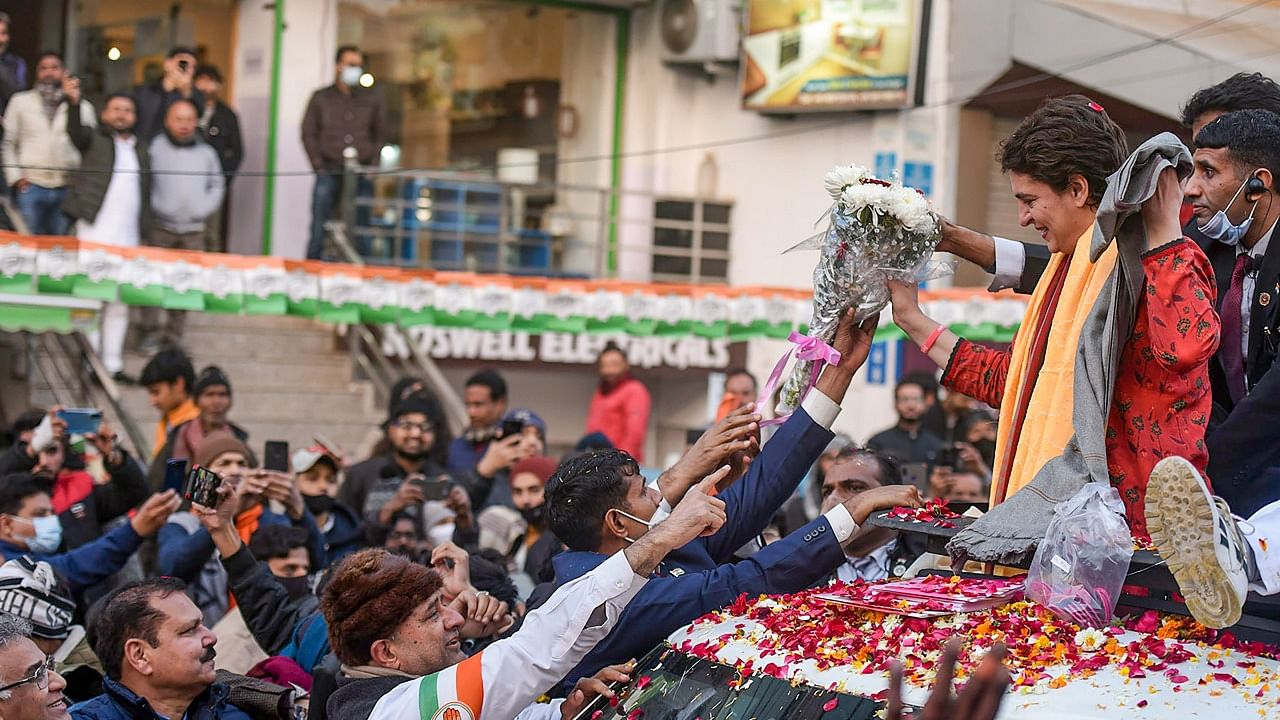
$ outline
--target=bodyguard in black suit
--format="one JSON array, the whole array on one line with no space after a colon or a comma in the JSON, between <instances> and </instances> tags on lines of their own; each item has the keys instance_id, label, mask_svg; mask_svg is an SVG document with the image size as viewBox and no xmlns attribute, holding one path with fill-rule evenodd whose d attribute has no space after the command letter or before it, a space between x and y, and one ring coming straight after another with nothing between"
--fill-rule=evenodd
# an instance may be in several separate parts
<instances>
[{"instance_id":1,"label":"bodyguard in black suit","mask_svg":"<svg viewBox=\"0 0 1280 720\"><path fill-rule=\"evenodd\" d=\"M1208 438L1210 455L1209 476L1216 492L1230 503L1235 513L1246 516L1280 497L1280 369L1275 362L1280 346L1280 239L1275 238L1277 221L1280 217L1280 115L1266 110L1244 110L1223 115L1205 126L1196 136L1195 171L1185 188L1186 198L1193 205L1200 243L1213 265L1219 291L1218 308L1223 327L1221 344L1210 365L1215 410Z\"/></svg>"}]
</instances>

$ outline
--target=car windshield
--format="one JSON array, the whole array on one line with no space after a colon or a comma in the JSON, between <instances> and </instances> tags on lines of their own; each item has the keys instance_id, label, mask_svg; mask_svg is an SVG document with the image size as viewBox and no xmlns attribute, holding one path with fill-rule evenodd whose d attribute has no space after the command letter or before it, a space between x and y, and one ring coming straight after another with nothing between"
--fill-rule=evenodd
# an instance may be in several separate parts
<instances>
[{"instance_id":1,"label":"car windshield","mask_svg":"<svg viewBox=\"0 0 1280 720\"><path fill-rule=\"evenodd\" d=\"M717 720L870 720L883 705L879 702L805 685L792 686L789 682L768 677L752 675L744 677L734 667L692 657L665 646L654 650L639 663L628 688L620 694L624 699L615 709L602 704L587 708L580 716L581 720Z\"/></svg>"}]
</instances>

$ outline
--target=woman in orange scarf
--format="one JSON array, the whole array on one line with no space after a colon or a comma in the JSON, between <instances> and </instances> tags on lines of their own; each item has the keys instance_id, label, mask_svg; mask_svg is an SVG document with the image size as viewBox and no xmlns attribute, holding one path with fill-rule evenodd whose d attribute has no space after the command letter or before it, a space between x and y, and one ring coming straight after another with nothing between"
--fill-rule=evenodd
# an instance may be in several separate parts
<instances>
[{"instance_id":1,"label":"woman in orange scarf","mask_svg":"<svg viewBox=\"0 0 1280 720\"><path fill-rule=\"evenodd\" d=\"M1035 227L1052 251L1049 266L1036 288L1012 349L1002 352L961 339L922 314L914 285L893 286L893 319L944 371L941 384L1001 409L991 499L994 506L1029 483L1047 461L1061 454L1073 435L1073 396L1077 352L1082 342L1102 342L1080 336L1101 290L1117 267L1115 243L1092 262L1089 250L1097 211L1110 177L1128 156L1123 133L1099 105L1080 95L1049 100L1026 119L1001 147L1000 160L1019 206L1020 225ZM1140 261L1145 277L1134 313L1134 327L1120 351L1106 427L1106 469L1122 497L1134 536L1147 538L1144 503L1147 480L1156 463L1165 456L1185 456L1202 474L1208 461L1203 439L1211 407L1207 364L1218 344L1219 322L1213 307L1216 290L1210 265L1200 248L1182 235L1177 215L1181 194L1175 173L1167 169L1160 177L1156 195L1141 208L1148 240Z\"/></svg>"}]
</instances>

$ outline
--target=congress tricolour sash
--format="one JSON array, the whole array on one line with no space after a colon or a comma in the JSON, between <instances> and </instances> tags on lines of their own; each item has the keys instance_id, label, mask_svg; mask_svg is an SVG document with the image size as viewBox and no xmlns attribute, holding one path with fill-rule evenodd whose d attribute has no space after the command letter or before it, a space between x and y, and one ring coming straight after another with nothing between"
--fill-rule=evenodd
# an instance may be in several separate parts
<instances>
[{"instance_id":1,"label":"congress tricolour sash","mask_svg":"<svg viewBox=\"0 0 1280 720\"><path fill-rule=\"evenodd\" d=\"M480 720L484 696L481 653L435 674L422 678L419 687L419 720Z\"/></svg>"}]
</instances>

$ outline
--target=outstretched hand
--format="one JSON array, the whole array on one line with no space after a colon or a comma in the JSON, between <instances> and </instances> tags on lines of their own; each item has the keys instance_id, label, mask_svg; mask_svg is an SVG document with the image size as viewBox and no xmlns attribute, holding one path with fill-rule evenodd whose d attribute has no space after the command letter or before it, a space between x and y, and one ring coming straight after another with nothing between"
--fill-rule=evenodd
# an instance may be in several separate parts
<instances>
[{"instance_id":1,"label":"outstretched hand","mask_svg":"<svg viewBox=\"0 0 1280 720\"><path fill-rule=\"evenodd\" d=\"M726 486L739 479L759 450L759 424L762 416L756 412L754 403L748 403L730 413L719 422L702 434L690 449L666 472L659 479L659 488L669 503L674 507L685 494L689 488L727 463L733 467L723 480Z\"/></svg>"},{"instance_id":2,"label":"outstretched hand","mask_svg":"<svg viewBox=\"0 0 1280 720\"><path fill-rule=\"evenodd\" d=\"M146 537L156 533L165 524L172 513L177 510L181 502L175 491L167 490L151 496L140 506L130 521L134 530L139 536Z\"/></svg>"},{"instance_id":3,"label":"outstretched hand","mask_svg":"<svg viewBox=\"0 0 1280 720\"><path fill-rule=\"evenodd\" d=\"M831 346L842 355L838 367L852 374L862 367L869 354L879 322L879 314L872 315L859 323L854 322L855 310L850 307L841 318Z\"/></svg>"},{"instance_id":4,"label":"outstretched hand","mask_svg":"<svg viewBox=\"0 0 1280 720\"><path fill-rule=\"evenodd\" d=\"M593 676L580 679L560 707L561 720L572 720L598 696L610 701L617 696L611 685L623 686L631 681L630 675L637 665L634 659L624 664L607 666Z\"/></svg>"},{"instance_id":5,"label":"outstretched hand","mask_svg":"<svg viewBox=\"0 0 1280 720\"><path fill-rule=\"evenodd\" d=\"M724 466L706 477L689 491L674 509L668 518L656 526L669 535L669 550L680 547L699 537L713 534L719 530L727 518L724 502L715 497L717 484L727 477L730 470L729 466Z\"/></svg>"},{"instance_id":6,"label":"outstretched hand","mask_svg":"<svg viewBox=\"0 0 1280 720\"><path fill-rule=\"evenodd\" d=\"M920 720L993 720L998 712L1004 693L1010 682L1009 675L1002 662L1006 652L1004 645L996 645L986 654L958 697L953 697L951 691L954 669L960 648L960 641L954 638L947 643L937 668L935 685L920 715ZM901 720L903 716L902 688L903 684L903 667L895 660L891 668L888 699L884 716L886 720Z\"/></svg>"}]
</instances>

